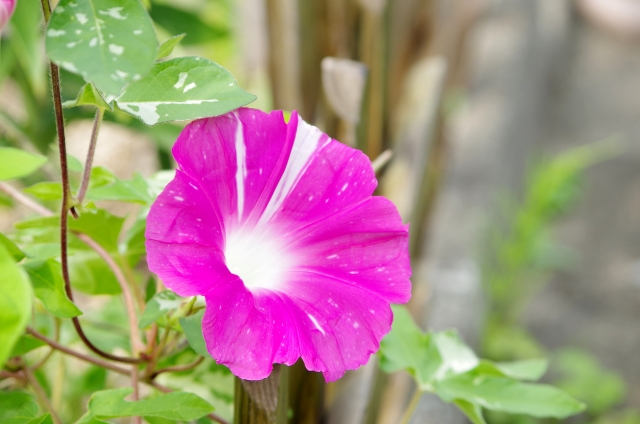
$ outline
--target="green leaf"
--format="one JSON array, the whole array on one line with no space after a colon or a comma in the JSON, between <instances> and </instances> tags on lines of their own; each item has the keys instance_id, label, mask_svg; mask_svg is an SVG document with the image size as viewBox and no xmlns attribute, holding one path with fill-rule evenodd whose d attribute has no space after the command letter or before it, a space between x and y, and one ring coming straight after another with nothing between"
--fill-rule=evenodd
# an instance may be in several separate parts
<instances>
[{"instance_id":1,"label":"green leaf","mask_svg":"<svg viewBox=\"0 0 640 424\"><path fill-rule=\"evenodd\" d=\"M198 57L180 57L156 64L149 73L140 80L130 84L116 101L122 110L135 116L148 125L177 120L187 120L223 114L254 101L256 97L239 88L233 76L225 69L210 60Z\"/></svg>"},{"instance_id":2,"label":"green leaf","mask_svg":"<svg viewBox=\"0 0 640 424\"><path fill-rule=\"evenodd\" d=\"M101 419L137 416L144 416L159 417L176 420L194 420L213 412L214 408L207 402L195 394L186 392L173 392L153 398L130 402L125 401L124 398L132 393L133 389L129 388L123 388L96 392L91 397L88 408L90 414L94 417Z\"/></svg>"},{"instance_id":3,"label":"green leaf","mask_svg":"<svg viewBox=\"0 0 640 424\"><path fill-rule=\"evenodd\" d=\"M67 163L69 171L78 173L83 172L84 167L81 161L74 156L69 154L67 154Z\"/></svg>"},{"instance_id":4,"label":"green leaf","mask_svg":"<svg viewBox=\"0 0 640 424\"><path fill-rule=\"evenodd\" d=\"M3 245L10 255L14 258L16 262L18 262L25 258L25 254L20 250L16 244L5 236L4 234L0 233L0 245Z\"/></svg>"},{"instance_id":5,"label":"green leaf","mask_svg":"<svg viewBox=\"0 0 640 424\"><path fill-rule=\"evenodd\" d=\"M439 379L452 374L460 374L473 369L478 365L480 361L475 354L460 338L458 334L455 330L450 330L446 331L433 333L433 339L443 361L437 372L436 378Z\"/></svg>"},{"instance_id":6,"label":"green leaf","mask_svg":"<svg viewBox=\"0 0 640 424\"><path fill-rule=\"evenodd\" d=\"M0 147L0 180L9 180L21 178L31 174L37 170L47 162L47 158L43 156L30 153L19 149L7 147Z\"/></svg>"},{"instance_id":7,"label":"green leaf","mask_svg":"<svg viewBox=\"0 0 640 424\"><path fill-rule=\"evenodd\" d=\"M0 293L3 293L0 297L0 368L4 365L19 338L26 327L30 317L31 311L31 294L28 280L23 270L15 263L14 259L4 246L0 244Z\"/></svg>"},{"instance_id":8,"label":"green leaf","mask_svg":"<svg viewBox=\"0 0 640 424\"><path fill-rule=\"evenodd\" d=\"M38 406L33 396L23 392L15 391L0 391L0 423L15 424L22 423L26 423L37 417L38 411Z\"/></svg>"},{"instance_id":9,"label":"green leaf","mask_svg":"<svg viewBox=\"0 0 640 424\"><path fill-rule=\"evenodd\" d=\"M58 200L62 199L62 188L61 183L57 182L40 182L24 189L23 191L36 197L42 200Z\"/></svg>"},{"instance_id":10,"label":"green leaf","mask_svg":"<svg viewBox=\"0 0 640 424\"><path fill-rule=\"evenodd\" d=\"M470 372L441 380L435 383L436 393L446 401L461 399L489 409L515 414L524 414L542 418L548 417L559 418L564 418L580 412L585 409L585 405L571 397L566 393L552 386L519 382L507 378L482 375Z\"/></svg>"},{"instance_id":11,"label":"green leaf","mask_svg":"<svg viewBox=\"0 0 640 424\"><path fill-rule=\"evenodd\" d=\"M50 414L45 414L41 416L27 422L29 423L26 424L54 424Z\"/></svg>"},{"instance_id":12,"label":"green leaf","mask_svg":"<svg viewBox=\"0 0 640 424\"><path fill-rule=\"evenodd\" d=\"M149 194L149 185L145 179L139 173L135 173L132 180L119 180L117 179L109 184L105 184L93 187L87 192L87 198L94 200L112 200L137 203L149 205L156 199Z\"/></svg>"},{"instance_id":13,"label":"green leaf","mask_svg":"<svg viewBox=\"0 0 640 424\"><path fill-rule=\"evenodd\" d=\"M16 69L15 73L25 77L35 97L41 99L46 95L47 89L46 59L41 50L42 34L41 22L42 20L42 12L37 2L33 1L16 1L16 8L13 16L10 21L12 29L9 45L15 54L21 69ZM8 49L2 51L2 63L10 57Z\"/></svg>"},{"instance_id":14,"label":"green leaf","mask_svg":"<svg viewBox=\"0 0 640 424\"><path fill-rule=\"evenodd\" d=\"M156 60L162 59L170 55L174 49L186 35L186 33L183 33L172 37L164 41L159 47L158 52L156 56Z\"/></svg>"},{"instance_id":15,"label":"green leaf","mask_svg":"<svg viewBox=\"0 0 640 424\"><path fill-rule=\"evenodd\" d=\"M29 352L45 345L45 343L40 340L26 334L21 336L19 340L16 343L9 357L21 356Z\"/></svg>"},{"instance_id":16,"label":"green leaf","mask_svg":"<svg viewBox=\"0 0 640 424\"><path fill-rule=\"evenodd\" d=\"M119 235L123 225L124 219L111 214L103 209L99 209L94 213L83 213L78 220L69 219L69 226L70 230L74 230L88 235L92 238L106 250L112 252L117 251Z\"/></svg>"},{"instance_id":17,"label":"green leaf","mask_svg":"<svg viewBox=\"0 0 640 424\"><path fill-rule=\"evenodd\" d=\"M229 29L225 27L215 27L203 22L197 14L188 12L168 4L158 4L156 1L150 11L151 18L170 33L176 34L183 33L188 34L182 44L189 45L204 43L212 41L213 39L225 37L231 35Z\"/></svg>"},{"instance_id":18,"label":"green leaf","mask_svg":"<svg viewBox=\"0 0 640 424\"><path fill-rule=\"evenodd\" d=\"M486 424L482 413L482 409L479 405L460 399L458 399L453 402L469 419L473 424Z\"/></svg>"},{"instance_id":19,"label":"green leaf","mask_svg":"<svg viewBox=\"0 0 640 424\"><path fill-rule=\"evenodd\" d=\"M41 300L45 308L52 314L61 318L71 318L83 314L72 301L67 296L63 279L61 265L53 259L42 260L28 261L23 266L30 278L33 286L34 294L37 298Z\"/></svg>"},{"instance_id":20,"label":"green leaf","mask_svg":"<svg viewBox=\"0 0 640 424\"><path fill-rule=\"evenodd\" d=\"M380 364L383 371L392 372L405 369L412 374L423 390L429 385L432 378L443 363L439 352L430 334L425 334L418 328L408 310L404 307L393 305L394 318L391 332L382 340L380 350L381 359Z\"/></svg>"},{"instance_id":21,"label":"green leaf","mask_svg":"<svg viewBox=\"0 0 640 424\"><path fill-rule=\"evenodd\" d=\"M139 321L139 328L144 328L152 324L168 312L180 306L184 299L180 297L176 294L169 290L165 290L154 295L148 303Z\"/></svg>"},{"instance_id":22,"label":"green leaf","mask_svg":"<svg viewBox=\"0 0 640 424\"><path fill-rule=\"evenodd\" d=\"M127 83L134 81L147 73L154 63L157 47L157 41L152 23L145 9L139 1L121 0L61 0L53 12L46 34L46 51L51 60L66 70L84 77L86 81L94 83L96 87L108 96L117 96Z\"/></svg>"},{"instance_id":23,"label":"green leaf","mask_svg":"<svg viewBox=\"0 0 640 424\"><path fill-rule=\"evenodd\" d=\"M547 370L548 365L548 361L542 357L538 359L523 360L503 363L493 363L494 366L506 376L518 380L524 380L535 381L541 378Z\"/></svg>"},{"instance_id":24,"label":"green leaf","mask_svg":"<svg viewBox=\"0 0 640 424\"><path fill-rule=\"evenodd\" d=\"M206 357L211 357L206 347L206 343L204 339L202 328L202 321L204 313L204 310L195 314L185 317L180 318L179 321L182 328L192 349L199 354Z\"/></svg>"},{"instance_id":25,"label":"green leaf","mask_svg":"<svg viewBox=\"0 0 640 424\"><path fill-rule=\"evenodd\" d=\"M106 102L100 93L95 86L91 83L86 83L81 89L76 99L63 102L62 107L70 107L90 105L95 106L99 108L112 110L112 107L108 104Z\"/></svg>"},{"instance_id":26,"label":"green leaf","mask_svg":"<svg viewBox=\"0 0 640 424\"><path fill-rule=\"evenodd\" d=\"M119 284L112 271L104 261L98 254L91 250L84 250L80 251L75 251L69 258L70 277L73 288L90 295L116 295L121 293L121 289Z\"/></svg>"}]
</instances>

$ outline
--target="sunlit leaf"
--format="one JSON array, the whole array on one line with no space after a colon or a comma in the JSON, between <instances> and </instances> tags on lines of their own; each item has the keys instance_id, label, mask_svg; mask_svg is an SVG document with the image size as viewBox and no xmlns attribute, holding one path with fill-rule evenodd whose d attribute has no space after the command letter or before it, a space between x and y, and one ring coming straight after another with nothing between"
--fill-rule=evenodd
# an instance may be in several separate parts
<instances>
[{"instance_id":1,"label":"sunlit leaf","mask_svg":"<svg viewBox=\"0 0 640 424\"><path fill-rule=\"evenodd\" d=\"M144 328L157 321L157 320L168 312L178 307L184 299L180 297L176 294L169 290L165 290L153 296L147 304L145 309L139 321L139 327Z\"/></svg>"},{"instance_id":2,"label":"sunlit leaf","mask_svg":"<svg viewBox=\"0 0 640 424\"><path fill-rule=\"evenodd\" d=\"M26 334L21 336L19 340L16 343L9 357L19 356L23 355L27 353L40 347L45 346L44 342L29 335Z\"/></svg>"},{"instance_id":3,"label":"sunlit leaf","mask_svg":"<svg viewBox=\"0 0 640 424\"><path fill-rule=\"evenodd\" d=\"M0 180L10 180L24 177L31 174L37 170L47 162L47 158L43 156L27 152L19 149L7 147L0 147Z\"/></svg>"},{"instance_id":4,"label":"sunlit leaf","mask_svg":"<svg viewBox=\"0 0 640 424\"><path fill-rule=\"evenodd\" d=\"M152 66L156 56L157 42L152 23L145 9L140 2L123 0L61 0L54 10L46 32L46 49L49 56L56 64L69 71L83 76L87 82L91 82L108 96L117 96L125 85L144 76Z\"/></svg>"},{"instance_id":5,"label":"sunlit leaf","mask_svg":"<svg viewBox=\"0 0 640 424\"><path fill-rule=\"evenodd\" d=\"M35 296L40 299L47 310L54 315L61 318L71 318L83 314L68 297L65 290L65 285L62 276L61 265L54 259L47 260L42 260L28 261L23 265L31 280Z\"/></svg>"},{"instance_id":6,"label":"sunlit leaf","mask_svg":"<svg viewBox=\"0 0 640 424\"><path fill-rule=\"evenodd\" d=\"M0 294L0 339L0 367L2 367L10 354L25 328L29 320L31 312L31 292L27 277L22 269L16 264L14 259L4 246L0 244Z\"/></svg>"},{"instance_id":7,"label":"sunlit leaf","mask_svg":"<svg viewBox=\"0 0 640 424\"><path fill-rule=\"evenodd\" d=\"M57 182L40 182L24 189L23 191L40 199L45 200L57 200L62 199L62 188L61 183Z\"/></svg>"},{"instance_id":8,"label":"sunlit leaf","mask_svg":"<svg viewBox=\"0 0 640 424\"><path fill-rule=\"evenodd\" d=\"M382 340L380 350L381 359L380 364L382 369L387 372L393 372L404 369L410 372L421 386L428 386L431 380L442 364L443 360L430 334L425 334L417 326L407 309L401 306L393 306L394 318L391 332Z\"/></svg>"},{"instance_id":9,"label":"sunlit leaf","mask_svg":"<svg viewBox=\"0 0 640 424\"><path fill-rule=\"evenodd\" d=\"M157 60L162 59L170 55L174 49L186 35L186 32L172 37L166 40L159 46L158 51L156 58Z\"/></svg>"},{"instance_id":10,"label":"sunlit leaf","mask_svg":"<svg viewBox=\"0 0 640 424\"><path fill-rule=\"evenodd\" d=\"M24 392L16 391L0 391L0 423L26 423L37 417L38 411L38 406L33 396Z\"/></svg>"},{"instance_id":11,"label":"sunlit leaf","mask_svg":"<svg viewBox=\"0 0 640 424\"><path fill-rule=\"evenodd\" d=\"M99 391L93 394L89 402L88 409L90 415L101 419L137 416L146 416L159 417L176 420L194 420L213 412L214 408L207 402L195 394L186 392L173 392L153 398L136 401L125 401L124 398L132 393L133 389L129 388Z\"/></svg>"},{"instance_id":12,"label":"sunlit leaf","mask_svg":"<svg viewBox=\"0 0 640 424\"><path fill-rule=\"evenodd\" d=\"M255 100L255 96L239 88L233 76L225 69L210 60L198 57L181 57L157 63L148 74L138 81L131 83L116 100L117 104L122 110L135 116L148 125L177 120L187 120L210 116L220 115L247 104Z\"/></svg>"},{"instance_id":13,"label":"sunlit leaf","mask_svg":"<svg viewBox=\"0 0 640 424\"><path fill-rule=\"evenodd\" d=\"M462 399L488 409L515 414L524 414L542 418L546 417L563 418L576 414L585 409L585 405L571 397L566 393L552 386L539 384L524 383L506 378L482 375L472 372L455 376L436 382L436 392L446 401Z\"/></svg>"},{"instance_id":14,"label":"sunlit leaf","mask_svg":"<svg viewBox=\"0 0 640 424\"><path fill-rule=\"evenodd\" d=\"M83 106L88 105L95 106L99 108L112 110L109 104L108 105L102 96L92 83L86 83L81 89L76 99L63 102L63 107L68 107Z\"/></svg>"},{"instance_id":15,"label":"sunlit leaf","mask_svg":"<svg viewBox=\"0 0 640 424\"><path fill-rule=\"evenodd\" d=\"M24 259L25 255L14 242L7 238L4 234L0 233L0 245L3 245L16 262L18 262L23 259Z\"/></svg>"},{"instance_id":16,"label":"sunlit leaf","mask_svg":"<svg viewBox=\"0 0 640 424\"><path fill-rule=\"evenodd\" d=\"M205 341L203 335L202 326L202 322L204 311L201 311L196 314L180 318L179 322L183 330L192 349L197 353L206 357L210 356L207 350Z\"/></svg>"}]
</instances>

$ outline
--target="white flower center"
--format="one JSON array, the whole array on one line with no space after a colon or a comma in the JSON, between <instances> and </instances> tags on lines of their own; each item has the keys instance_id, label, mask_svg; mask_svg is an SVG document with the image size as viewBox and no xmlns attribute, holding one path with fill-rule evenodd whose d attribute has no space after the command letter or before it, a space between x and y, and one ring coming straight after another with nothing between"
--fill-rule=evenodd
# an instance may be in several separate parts
<instances>
[{"instance_id":1,"label":"white flower center","mask_svg":"<svg viewBox=\"0 0 640 424\"><path fill-rule=\"evenodd\" d=\"M252 291L259 289L277 290L284 284L287 272L294 266L295 262L292 254L287 252L281 242L267 231L257 228L249 230L235 231L227 235L225 253L226 264L230 272L240 277L247 288Z\"/></svg>"}]
</instances>

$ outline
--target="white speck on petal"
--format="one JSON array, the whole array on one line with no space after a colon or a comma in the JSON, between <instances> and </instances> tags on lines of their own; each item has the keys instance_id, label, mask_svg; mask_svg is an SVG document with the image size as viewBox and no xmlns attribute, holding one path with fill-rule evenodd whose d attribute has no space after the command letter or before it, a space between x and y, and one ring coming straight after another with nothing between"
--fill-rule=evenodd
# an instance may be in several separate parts
<instances>
[{"instance_id":1,"label":"white speck on petal","mask_svg":"<svg viewBox=\"0 0 640 424\"><path fill-rule=\"evenodd\" d=\"M192 82L193 83L190 83L184 87L183 93L185 93L190 90L196 87L196 83Z\"/></svg>"},{"instance_id":2,"label":"white speck on petal","mask_svg":"<svg viewBox=\"0 0 640 424\"><path fill-rule=\"evenodd\" d=\"M307 314L309 318L317 329L324 335L326 334L323 328L321 327L316 319L313 315L309 314Z\"/></svg>"},{"instance_id":3,"label":"white speck on petal","mask_svg":"<svg viewBox=\"0 0 640 424\"><path fill-rule=\"evenodd\" d=\"M47 31L47 36L52 37L57 37L65 34L67 33L63 30L56 30L52 28Z\"/></svg>"},{"instance_id":4,"label":"white speck on petal","mask_svg":"<svg viewBox=\"0 0 640 424\"><path fill-rule=\"evenodd\" d=\"M174 84L174 88L178 89L184 86L184 84L188 76L188 73L184 72L181 72L179 75L178 81Z\"/></svg>"},{"instance_id":5,"label":"white speck on petal","mask_svg":"<svg viewBox=\"0 0 640 424\"><path fill-rule=\"evenodd\" d=\"M112 18L119 20L125 20L127 16L121 16L120 11L124 8L122 7L112 7L114 8L110 8L105 11L98 11L99 14L103 15L107 15L111 17Z\"/></svg>"},{"instance_id":6,"label":"white speck on petal","mask_svg":"<svg viewBox=\"0 0 640 424\"><path fill-rule=\"evenodd\" d=\"M109 44L109 46L108 47L110 52L118 56L122 54L124 50L124 47L113 44Z\"/></svg>"},{"instance_id":7,"label":"white speck on petal","mask_svg":"<svg viewBox=\"0 0 640 424\"><path fill-rule=\"evenodd\" d=\"M75 16L79 23L83 25L87 23L88 21L86 14L82 13L76 13Z\"/></svg>"},{"instance_id":8,"label":"white speck on petal","mask_svg":"<svg viewBox=\"0 0 640 424\"><path fill-rule=\"evenodd\" d=\"M174 199L178 201L184 201L184 198L180 196L175 196Z\"/></svg>"}]
</instances>

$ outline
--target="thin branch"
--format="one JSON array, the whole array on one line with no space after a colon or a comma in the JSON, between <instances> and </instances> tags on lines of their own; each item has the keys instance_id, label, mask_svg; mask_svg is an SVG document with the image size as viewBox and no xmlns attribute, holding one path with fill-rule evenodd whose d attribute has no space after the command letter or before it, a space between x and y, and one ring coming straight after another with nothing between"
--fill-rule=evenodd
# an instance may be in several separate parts
<instances>
[{"instance_id":1,"label":"thin branch","mask_svg":"<svg viewBox=\"0 0 640 424\"><path fill-rule=\"evenodd\" d=\"M128 315L129 323L131 334L131 342L134 356L144 351L144 347L141 342L136 315L134 300L128 283L121 269L105 249L91 238L85 234L74 232L76 236L95 251L107 264L111 269L115 276L121 288L125 302Z\"/></svg>"},{"instance_id":2,"label":"thin branch","mask_svg":"<svg viewBox=\"0 0 640 424\"><path fill-rule=\"evenodd\" d=\"M94 120L90 142L83 172L81 185L77 195L76 203L81 204L86 194L89 184L93 161L97 143L98 134L104 113L104 109L98 107Z\"/></svg>"},{"instance_id":3,"label":"thin branch","mask_svg":"<svg viewBox=\"0 0 640 424\"><path fill-rule=\"evenodd\" d=\"M372 166L374 170L374 171L377 175L390 161L393 157L393 151L389 149L383 151L376 159L372 161Z\"/></svg>"},{"instance_id":4,"label":"thin branch","mask_svg":"<svg viewBox=\"0 0 640 424\"><path fill-rule=\"evenodd\" d=\"M189 364L172 366L160 369L156 371L151 374L151 379L156 378L159 374L167 372L181 372L190 370L195 368L203 362L205 358L201 355L197 360Z\"/></svg>"},{"instance_id":5,"label":"thin branch","mask_svg":"<svg viewBox=\"0 0 640 424\"><path fill-rule=\"evenodd\" d=\"M50 402L44 390L27 366L22 367L22 372L31 387L45 408L49 413L53 422L56 424L63 424Z\"/></svg>"},{"instance_id":6,"label":"thin branch","mask_svg":"<svg viewBox=\"0 0 640 424\"><path fill-rule=\"evenodd\" d=\"M132 401L136 401L139 400L139 394L138 373L138 369L137 365L132 365L130 375L131 375L131 379L133 390L132 397ZM137 416L133 417L134 424L142 424L141 417Z\"/></svg>"},{"instance_id":7,"label":"thin branch","mask_svg":"<svg viewBox=\"0 0 640 424\"><path fill-rule=\"evenodd\" d=\"M12 197L17 201L35 212L43 216L52 216L53 212L45 207L39 204L18 190L12 186L5 182L0 182L0 190Z\"/></svg>"},{"instance_id":8,"label":"thin branch","mask_svg":"<svg viewBox=\"0 0 640 424\"><path fill-rule=\"evenodd\" d=\"M31 328L27 328L26 332L36 338L42 341L50 346L54 349L74 357L123 375L130 375L129 370L110 363L99 358L95 358L73 350L47 337Z\"/></svg>"},{"instance_id":9,"label":"thin branch","mask_svg":"<svg viewBox=\"0 0 640 424\"><path fill-rule=\"evenodd\" d=\"M419 401L423 394L423 392L417 389L412 397L408 406L403 415L401 422L403 424L408 424L417 406Z\"/></svg>"}]
</instances>

